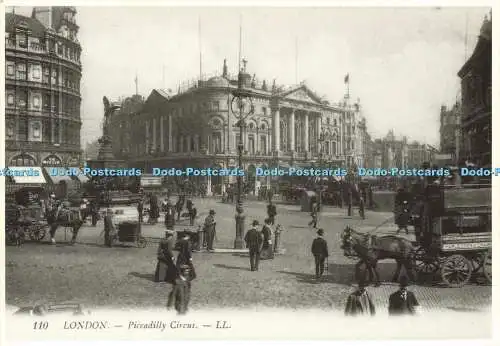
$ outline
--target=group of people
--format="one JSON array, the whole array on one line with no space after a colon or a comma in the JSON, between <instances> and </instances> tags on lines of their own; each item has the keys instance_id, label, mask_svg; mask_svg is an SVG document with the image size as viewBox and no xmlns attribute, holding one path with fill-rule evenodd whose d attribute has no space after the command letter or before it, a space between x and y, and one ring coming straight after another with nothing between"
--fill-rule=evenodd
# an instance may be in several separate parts
<instances>
[{"instance_id":1,"label":"group of people","mask_svg":"<svg viewBox=\"0 0 500 346\"><path fill-rule=\"evenodd\" d=\"M414 293L408 290L409 283L407 276L402 276L400 282L400 289L390 295L388 303L388 312L390 316L411 315L416 315L418 312L419 304ZM344 312L346 316L356 316L369 315L374 316L376 313L375 306L372 301L371 297L367 290L364 281L360 281L358 285L358 289L354 292L350 294L347 300Z\"/></svg>"},{"instance_id":2,"label":"group of people","mask_svg":"<svg viewBox=\"0 0 500 346\"><path fill-rule=\"evenodd\" d=\"M262 228L259 231L259 221L255 220L252 222L250 230L247 231L244 238L245 244L249 251L250 263L250 267L251 271L258 271L260 260L266 260L273 259L275 250L273 246L273 231L271 227L272 223L272 219L267 218Z\"/></svg>"}]
</instances>

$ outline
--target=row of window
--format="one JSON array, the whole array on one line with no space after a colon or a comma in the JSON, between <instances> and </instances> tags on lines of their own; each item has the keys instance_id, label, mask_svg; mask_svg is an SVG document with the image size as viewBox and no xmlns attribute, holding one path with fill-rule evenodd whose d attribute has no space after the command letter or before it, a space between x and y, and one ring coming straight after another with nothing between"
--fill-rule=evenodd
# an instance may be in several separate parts
<instances>
[{"instance_id":1,"label":"row of window","mask_svg":"<svg viewBox=\"0 0 500 346\"><path fill-rule=\"evenodd\" d=\"M48 65L42 65L30 64L20 61L15 62L11 61L6 61L6 79L26 80L38 82L53 86L63 86L76 91L80 91L80 79L77 73L63 68L59 76L59 67L52 68Z\"/></svg>"},{"instance_id":2,"label":"row of window","mask_svg":"<svg viewBox=\"0 0 500 346\"><path fill-rule=\"evenodd\" d=\"M54 95L52 102L51 93L46 92L40 93L31 93L23 89L20 89L16 91L12 90L6 90L6 104L7 108L14 108L26 110L34 110L59 113L60 112L71 114L79 118L80 108L80 100L76 97L66 95L62 96L61 104L61 108L60 110L59 98L60 96Z\"/></svg>"},{"instance_id":3,"label":"row of window","mask_svg":"<svg viewBox=\"0 0 500 346\"><path fill-rule=\"evenodd\" d=\"M18 118L17 129L15 120L8 120L6 123L6 139L11 140L54 143L77 145L80 144L80 124L63 120L55 119L52 121L49 119L36 120L24 118Z\"/></svg>"},{"instance_id":4,"label":"row of window","mask_svg":"<svg viewBox=\"0 0 500 346\"><path fill-rule=\"evenodd\" d=\"M35 37L31 37L25 34L19 34L12 36L7 32L7 41L13 43L13 45L19 49L32 49L36 51L46 51L47 43L46 41ZM56 52L60 56L79 63L80 61L80 49L72 44L68 45L63 44L63 42L56 42L52 40L48 40L48 48L50 52ZM64 37L74 41L76 38L76 32L73 30L69 30L66 26L62 26L59 33L64 36Z\"/></svg>"}]
</instances>

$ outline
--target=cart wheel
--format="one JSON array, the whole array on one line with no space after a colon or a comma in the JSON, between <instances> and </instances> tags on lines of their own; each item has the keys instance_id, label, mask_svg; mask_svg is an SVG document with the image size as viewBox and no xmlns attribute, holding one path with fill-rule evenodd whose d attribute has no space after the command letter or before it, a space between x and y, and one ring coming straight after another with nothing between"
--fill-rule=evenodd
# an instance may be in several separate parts
<instances>
[{"instance_id":1,"label":"cart wheel","mask_svg":"<svg viewBox=\"0 0 500 346\"><path fill-rule=\"evenodd\" d=\"M147 240L143 237L142 236L138 238L137 242L137 246L140 248L145 248L147 245Z\"/></svg>"},{"instance_id":2,"label":"cart wheel","mask_svg":"<svg viewBox=\"0 0 500 346\"><path fill-rule=\"evenodd\" d=\"M432 278L439 269L439 263L437 258L428 254L424 247L419 247L415 253L415 269L418 275L425 281L428 279Z\"/></svg>"},{"instance_id":3,"label":"cart wheel","mask_svg":"<svg viewBox=\"0 0 500 346\"><path fill-rule=\"evenodd\" d=\"M441 273L441 277L444 282L450 287L459 288L457 287L462 287L470 280L472 273L472 264L467 258L462 255L455 254L446 258L442 264Z\"/></svg>"},{"instance_id":4,"label":"cart wheel","mask_svg":"<svg viewBox=\"0 0 500 346\"><path fill-rule=\"evenodd\" d=\"M44 239L47 233L48 225L44 225L42 226L38 226L32 227L34 228L30 230L29 235L30 239L34 241L40 241Z\"/></svg>"},{"instance_id":5,"label":"cart wheel","mask_svg":"<svg viewBox=\"0 0 500 346\"><path fill-rule=\"evenodd\" d=\"M484 258L483 267L483 272L487 280L491 285L492 281L492 250L490 249L487 253Z\"/></svg>"}]
</instances>

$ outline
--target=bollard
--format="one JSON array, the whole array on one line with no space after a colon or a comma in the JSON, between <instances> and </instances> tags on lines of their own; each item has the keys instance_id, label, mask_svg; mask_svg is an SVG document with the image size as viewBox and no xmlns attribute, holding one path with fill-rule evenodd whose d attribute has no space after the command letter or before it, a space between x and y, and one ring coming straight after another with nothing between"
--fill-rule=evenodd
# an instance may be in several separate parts
<instances>
[{"instance_id":1,"label":"bollard","mask_svg":"<svg viewBox=\"0 0 500 346\"><path fill-rule=\"evenodd\" d=\"M284 254L285 251L286 250L281 247L281 234L283 231L281 225L277 225L275 232L274 250L273 248L274 255L275 254Z\"/></svg>"},{"instance_id":2,"label":"bollard","mask_svg":"<svg viewBox=\"0 0 500 346\"><path fill-rule=\"evenodd\" d=\"M196 244L195 250L197 251L201 251L204 241L204 232L201 226L199 226L197 232L198 236L198 240Z\"/></svg>"}]
</instances>

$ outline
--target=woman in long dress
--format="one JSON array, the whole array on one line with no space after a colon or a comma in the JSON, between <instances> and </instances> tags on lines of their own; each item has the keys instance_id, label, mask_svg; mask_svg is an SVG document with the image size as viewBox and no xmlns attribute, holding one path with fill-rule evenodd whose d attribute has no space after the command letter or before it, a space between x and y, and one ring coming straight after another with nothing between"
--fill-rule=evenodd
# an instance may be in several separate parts
<instances>
[{"instance_id":1,"label":"woman in long dress","mask_svg":"<svg viewBox=\"0 0 500 346\"><path fill-rule=\"evenodd\" d=\"M273 233L270 225L271 225L272 221L269 217L265 221L265 225L264 225L262 230L263 240L263 244L261 254L261 259L265 260L268 259L273 259L274 257L273 246L272 236L273 238Z\"/></svg>"}]
</instances>

